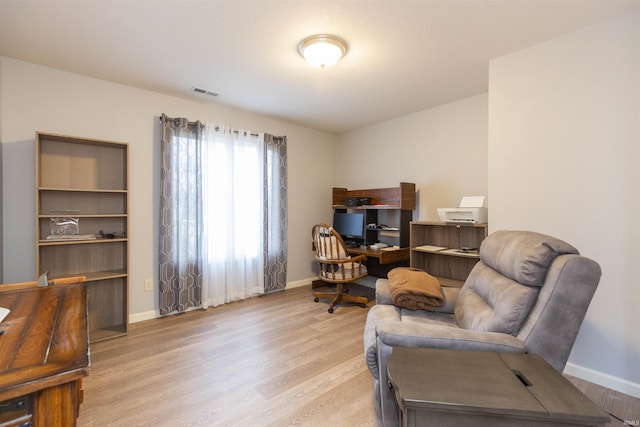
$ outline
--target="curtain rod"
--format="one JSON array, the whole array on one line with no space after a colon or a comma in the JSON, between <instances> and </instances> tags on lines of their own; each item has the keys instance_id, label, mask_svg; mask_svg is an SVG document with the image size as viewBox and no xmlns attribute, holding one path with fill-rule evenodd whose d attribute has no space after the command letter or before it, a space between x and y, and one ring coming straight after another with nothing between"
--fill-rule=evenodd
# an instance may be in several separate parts
<instances>
[{"instance_id":1,"label":"curtain rod","mask_svg":"<svg viewBox=\"0 0 640 427\"><path fill-rule=\"evenodd\" d=\"M255 136L255 137L259 136L259 134L251 133L250 132L250 136ZM240 132L237 130L233 130L234 133L238 134ZM216 132L217 130L218 132L219 128L217 125L215 128Z\"/></svg>"},{"instance_id":2,"label":"curtain rod","mask_svg":"<svg viewBox=\"0 0 640 427\"><path fill-rule=\"evenodd\" d=\"M191 121L187 121L187 124L190 125L195 125L203 122L197 121L193 122ZM256 133L250 133L251 137L252 136L258 137L260 135ZM234 133L238 134L240 132L237 130L233 130ZM218 131L219 129L218 125L217 127L216 125L215 130ZM161 116L159 118L162 122L162 116Z\"/></svg>"}]
</instances>

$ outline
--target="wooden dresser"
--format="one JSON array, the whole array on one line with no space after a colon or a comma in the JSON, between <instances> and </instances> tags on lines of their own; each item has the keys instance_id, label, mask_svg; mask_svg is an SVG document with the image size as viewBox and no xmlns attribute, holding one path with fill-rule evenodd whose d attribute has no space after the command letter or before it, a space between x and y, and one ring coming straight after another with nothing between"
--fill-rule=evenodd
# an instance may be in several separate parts
<instances>
[{"instance_id":1,"label":"wooden dresser","mask_svg":"<svg viewBox=\"0 0 640 427\"><path fill-rule=\"evenodd\" d=\"M87 320L86 289L84 282L56 285L45 287L0 285L0 306L11 310L0 326L3 333L0 337L0 425L15 426L27 425L55 427L60 426L74 426L82 398L81 382L83 377L88 375L90 362Z\"/></svg>"}]
</instances>

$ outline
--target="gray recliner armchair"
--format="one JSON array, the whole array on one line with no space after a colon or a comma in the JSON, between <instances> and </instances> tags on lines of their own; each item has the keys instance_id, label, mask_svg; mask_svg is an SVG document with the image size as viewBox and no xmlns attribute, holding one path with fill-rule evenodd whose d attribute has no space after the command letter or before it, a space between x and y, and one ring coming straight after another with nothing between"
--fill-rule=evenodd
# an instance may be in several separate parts
<instances>
[{"instance_id":1,"label":"gray recliner armchair","mask_svg":"<svg viewBox=\"0 0 640 427\"><path fill-rule=\"evenodd\" d=\"M560 373L564 368L589 305L599 282L601 271L597 263L580 255L577 249L567 243L553 237L529 231L497 231L488 236L480 246L480 259L461 288L442 287L446 302L434 311L411 310L393 305L387 279L379 279L376 284L376 305L369 310L364 332L364 347L367 366L374 379L374 399L376 410L384 425L398 425L398 407L393 394L388 388L387 363L394 346L442 348L464 350L533 353L542 357Z\"/></svg>"}]
</instances>

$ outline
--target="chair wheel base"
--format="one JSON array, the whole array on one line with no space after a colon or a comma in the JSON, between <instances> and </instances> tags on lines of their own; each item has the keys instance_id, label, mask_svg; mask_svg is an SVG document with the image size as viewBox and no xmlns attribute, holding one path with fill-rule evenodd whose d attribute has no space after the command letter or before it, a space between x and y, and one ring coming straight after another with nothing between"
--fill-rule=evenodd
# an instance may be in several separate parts
<instances>
[{"instance_id":1,"label":"chair wheel base","mask_svg":"<svg viewBox=\"0 0 640 427\"><path fill-rule=\"evenodd\" d=\"M346 302L353 303L363 308L366 308L369 301L366 297L350 295L344 292L341 284L338 284L337 292L323 292L319 291L314 293L314 302L318 302L322 299L331 299L330 308L328 309L328 313L334 313L336 307L342 302Z\"/></svg>"}]
</instances>

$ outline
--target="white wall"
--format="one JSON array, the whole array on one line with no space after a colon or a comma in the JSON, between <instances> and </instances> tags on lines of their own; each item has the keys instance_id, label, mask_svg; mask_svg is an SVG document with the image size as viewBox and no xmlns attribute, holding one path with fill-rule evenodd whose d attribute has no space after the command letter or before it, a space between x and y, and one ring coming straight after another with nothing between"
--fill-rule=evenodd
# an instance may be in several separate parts
<instances>
[{"instance_id":1,"label":"white wall","mask_svg":"<svg viewBox=\"0 0 640 427\"><path fill-rule=\"evenodd\" d=\"M186 117L192 120L209 121L288 137L289 194L288 283L308 282L312 276L313 255L310 245L310 231L313 224L330 219L330 190L333 185L333 163L335 136L219 105L172 97L31 64L0 56L0 138L3 150L4 204L4 282L28 281L35 279L35 207L34 138L37 131L128 142L130 147L130 312L132 321L156 316L158 305L157 292L144 292L144 280L152 277L157 285L157 258L159 139L159 114L164 113L172 117Z\"/></svg>"},{"instance_id":2,"label":"white wall","mask_svg":"<svg viewBox=\"0 0 640 427\"><path fill-rule=\"evenodd\" d=\"M557 236L573 244L585 255L599 262L604 273L569 360L567 372L600 384L640 397L640 335L638 331L638 310L640 306L640 167L640 13L637 11L492 61L490 65L489 103L489 165L490 229L530 229Z\"/></svg>"},{"instance_id":3,"label":"white wall","mask_svg":"<svg viewBox=\"0 0 640 427\"><path fill-rule=\"evenodd\" d=\"M354 131L340 135L337 150L336 186L357 189L397 187L400 182L415 182L418 193L418 208L413 220L438 220L437 208L458 206L462 196L487 195L487 93L376 124Z\"/></svg>"},{"instance_id":4,"label":"white wall","mask_svg":"<svg viewBox=\"0 0 640 427\"><path fill-rule=\"evenodd\" d=\"M3 250L4 234L2 229L3 219L3 179L2 154L2 150L0 150L0 280L3 276ZM0 142L2 141L1 137L2 133L2 101L1 103L2 95L2 85L0 84ZM2 68L0 65L0 82L2 81Z\"/></svg>"}]
</instances>

